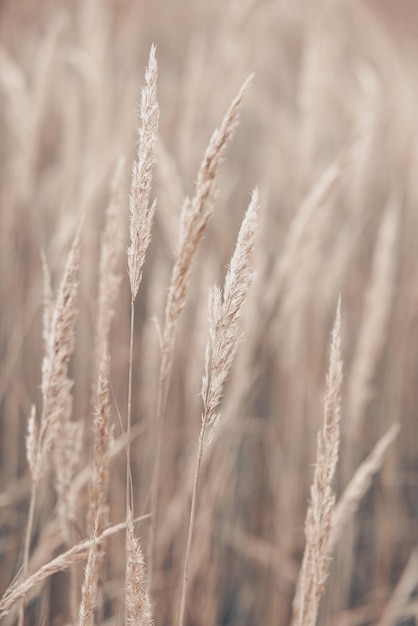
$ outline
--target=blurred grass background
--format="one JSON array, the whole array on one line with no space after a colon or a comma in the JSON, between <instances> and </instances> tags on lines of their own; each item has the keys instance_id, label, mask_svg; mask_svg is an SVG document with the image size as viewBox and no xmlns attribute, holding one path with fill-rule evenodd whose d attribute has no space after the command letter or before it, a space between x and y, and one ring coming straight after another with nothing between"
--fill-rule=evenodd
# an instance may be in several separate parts
<instances>
[{"instance_id":1,"label":"blurred grass background","mask_svg":"<svg viewBox=\"0 0 418 626\"><path fill-rule=\"evenodd\" d=\"M304 544L304 521L322 409L330 331L339 292L342 296L344 376L341 454L336 488L339 495L358 465L393 421L401 421L401 431L333 558L321 624L377 624L417 543L418 499L417 391L418 361L417 133L416 116L418 65L416 42L418 10L414 2L291 2L267 0L192 2L113 0L12 2L0 1L0 407L1 415L0 502L1 508L0 587L5 590L20 566L30 487L25 452L26 425L32 402L40 403L42 276L40 250L44 249L56 288L79 218L85 212L76 350L71 373L74 380L74 417L84 424L85 442L79 470L91 460L91 417L90 398L99 242L113 169L120 154L126 158L123 215L126 224L130 164L134 159L139 91L150 45L156 42L159 67L160 139L154 196L158 198L157 217L137 309L133 419L141 433L133 444L135 496L139 510L146 510L149 486L146 479L147 437L155 406L160 351L153 319L161 320L177 239L177 221L184 195L191 193L205 145L245 77L255 73L238 132L223 164L218 206L195 266L190 300L183 316L171 386L164 443L158 559L153 599L156 624L168 624L176 613L185 543L188 491L199 428L200 380L203 371L208 285L222 281L251 188L259 185L262 205L256 280L246 312L244 341L224 398L222 433L207 465L200 497L192 570L188 624L289 624L291 602ZM123 284L112 331L111 370L116 438L122 432L116 409L126 415L129 296L126 266L122 258ZM101 599L103 623L122 623L124 552L120 536L110 542ZM57 575L39 591L28 607L27 623L69 624L65 575ZM54 532L54 493L48 482L40 499L34 542L40 565L63 546ZM112 464L111 515L114 524L124 517L125 464L122 451ZM389 624L415 624L417 574L414 570L399 613ZM77 521L80 537L85 536L86 490L80 490ZM319 201L312 201L312 192L329 172L333 179ZM295 217L309 201L311 206L295 237Z\"/></svg>"}]
</instances>

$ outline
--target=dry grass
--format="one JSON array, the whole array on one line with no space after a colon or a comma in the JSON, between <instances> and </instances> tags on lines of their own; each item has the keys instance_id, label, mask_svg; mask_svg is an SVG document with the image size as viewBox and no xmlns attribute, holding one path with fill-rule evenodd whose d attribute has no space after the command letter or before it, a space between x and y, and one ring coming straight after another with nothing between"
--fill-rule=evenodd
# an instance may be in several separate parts
<instances>
[{"instance_id":1,"label":"dry grass","mask_svg":"<svg viewBox=\"0 0 418 626\"><path fill-rule=\"evenodd\" d=\"M156 434L153 440L155 448L152 464L151 489L151 511L152 517L150 539L150 568L152 573L153 554L158 511L158 495L160 484L161 449L166 409L176 340L181 313L186 303L192 268L192 263L213 211L218 190L217 185L218 170L227 145L231 139L238 123L244 95L250 79L245 82L231 104L222 121L220 127L213 132L198 173L195 193L191 200L187 197L183 204L180 219L180 228L178 249L172 271L165 310L164 323L161 340L161 359L155 421L154 426Z\"/></svg>"},{"instance_id":2,"label":"dry grass","mask_svg":"<svg viewBox=\"0 0 418 626\"><path fill-rule=\"evenodd\" d=\"M331 549L331 537L335 507L335 495L333 489L333 482L339 453L342 374L343 366L341 356L341 301L339 299L336 318L332 334L329 369L327 378L323 426L318 435L318 451L311 493L311 498L305 522L306 544L298 581L294 605L294 623L298 625L314 626L317 621L319 605L328 573L328 568Z\"/></svg>"},{"instance_id":3,"label":"dry grass","mask_svg":"<svg viewBox=\"0 0 418 626\"><path fill-rule=\"evenodd\" d=\"M209 337L206 345L205 368L201 393L203 401L203 408L194 480L185 561L179 622L179 626L183 626L185 617L187 588L197 503L197 496L203 456L207 448L214 439L220 418L218 410L225 386L240 339L239 320L243 306L253 279L253 274L250 268L251 256L255 245L258 205L258 192L255 191L239 232L237 243L226 277L223 292L216 286L209 290Z\"/></svg>"},{"instance_id":4,"label":"dry grass","mask_svg":"<svg viewBox=\"0 0 418 626\"><path fill-rule=\"evenodd\" d=\"M105 0L16 3L6 0L0 6L0 297L3 304L0 322L0 514L0 617L5 626L38 624L223 626L344 624L355 626L416 624L417 351L418 216L416 101L418 74L415 39L409 28L417 13L413 3L401 0L394 15L390 3L279 2L268 0L223 3ZM257 186L245 215L250 189ZM135 107L140 111L136 140Z\"/></svg>"}]
</instances>

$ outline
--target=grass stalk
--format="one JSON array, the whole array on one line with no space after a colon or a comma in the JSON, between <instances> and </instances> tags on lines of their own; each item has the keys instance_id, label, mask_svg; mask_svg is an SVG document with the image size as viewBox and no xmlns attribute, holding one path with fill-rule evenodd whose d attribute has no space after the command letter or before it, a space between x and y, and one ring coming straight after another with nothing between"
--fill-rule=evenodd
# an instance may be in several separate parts
<instances>
[{"instance_id":1,"label":"grass stalk","mask_svg":"<svg viewBox=\"0 0 418 626\"><path fill-rule=\"evenodd\" d=\"M127 518L130 511L133 511L133 498L132 487L131 464L131 432L132 410L132 387L133 365L133 352L134 336L135 314L134 300L131 301L130 326L129 363L128 386L127 424L126 429L126 512Z\"/></svg>"},{"instance_id":2,"label":"grass stalk","mask_svg":"<svg viewBox=\"0 0 418 626\"><path fill-rule=\"evenodd\" d=\"M154 455L152 460L151 479L151 522L149 536L148 560L149 564L149 585L151 586L153 573L155 534L158 517L158 498L161 469L161 451L169 388L177 334L181 312L185 306L190 282L193 259L206 230L208 222L213 212L217 193L217 180L219 169L227 144L231 139L238 124L244 96L252 76L249 76L233 100L220 125L212 134L198 173L195 192L192 199L186 198L182 209L180 234L177 254L172 272L165 312L162 339L161 361L154 426L155 431L153 443Z\"/></svg>"},{"instance_id":3,"label":"grass stalk","mask_svg":"<svg viewBox=\"0 0 418 626\"><path fill-rule=\"evenodd\" d=\"M135 318L135 301L142 278L142 271L151 237L151 230L154 218L156 206L156 201L150 202L152 182L152 173L156 158L156 147L159 119L159 111L157 95L157 82L158 70L155 55L155 46L151 46L148 66L145 73L145 85L142 91L140 114L142 123L138 132L139 138L137 159L133 167L129 204L130 210L130 245L128 251L128 269L131 293L130 332L128 390L127 422L126 431L126 519L127 527L125 544L128 548L132 542L129 529L129 523L132 518L134 507L133 489L131 475L131 442L132 402L133 352ZM126 556L125 579L125 588L126 600L135 592L132 588L131 563L132 559L127 551ZM125 622L129 622L128 600L125 604Z\"/></svg>"},{"instance_id":4,"label":"grass stalk","mask_svg":"<svg viewBox=\"0 0 418 626\"><path fill-rule=\"evenodd\" d=\"M240 338L239 321L242 309L247 297L249 288L253 281L253 274L250 268L250 261L255 243L258 206L258 192L255 190L240 229L236 246L226 277L223 291L216 287L212 287L209 292L209 334L206 346L205 371L202 382L203 409L192 495L183 577L178 626L184 626L191 554L197 506L197 498L202 461L205 450L212 442L215 436L220 417L218 410L222 397L224 386L230 371Z\"/></svg>"},{"instance_id":5,"label":"grass stalk","mask_svg":"<svg viewBox=\"0 0 418 626\"><path fill-rule=\"evenodd\" d=\"M36 484L33 480L32 483L30 498L30 503L24 543L24 549L22 573L22 579L26 580L28 576L29 556L30 546L34 516L36 496ZM19 626L23 626L24 621L25 599L24 594L21 599L19 610L19 620L18 622Z\"/></svg>"},{"instance_id":6,"label":"grass stalk","mask_svg":"<svg viewBox=\"0 0 418 626\"><path fill-rule=\"evenodd\" d=\"M196 468L194 476L190 515L188 529L188 533L185 558L181 598L179 618L179 626L183 626L184 622L189 574L190 562L193 538L194 529L196 514L197 498L198 486L200 477L202 460L204 449L205 431L199 438L199 444L197 458Z\"/></svg>"}]
</instances>

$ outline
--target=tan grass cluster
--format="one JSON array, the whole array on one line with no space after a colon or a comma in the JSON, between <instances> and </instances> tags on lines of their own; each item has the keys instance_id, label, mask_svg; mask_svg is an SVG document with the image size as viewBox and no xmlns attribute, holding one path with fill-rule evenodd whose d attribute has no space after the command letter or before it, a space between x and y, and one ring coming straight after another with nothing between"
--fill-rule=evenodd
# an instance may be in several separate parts
<instances>
[{"instance_id":1,"label":"tan grass cluster","mask_svg":"<svg viewBox=\"0 0 418 626\"><path fill-rule=\"evenodd\" d=\"M185 626L288 625L395 626L418 619L416 595L417 357L418 213L416 103L418 68L409 26L418 14L412 3L399 3L396 17L389 3L279 3L271 0L201 3L137 3L130 0L75 2L72 7L43 0L17 4L6 0L0 4L0 235L0 407L1 421L0 504L0 618L5 626L37 624L93 626ZM135 144L135 106L146 57ZM133 162L129 184L123 164Z\"/></svg>"}]
</instances>

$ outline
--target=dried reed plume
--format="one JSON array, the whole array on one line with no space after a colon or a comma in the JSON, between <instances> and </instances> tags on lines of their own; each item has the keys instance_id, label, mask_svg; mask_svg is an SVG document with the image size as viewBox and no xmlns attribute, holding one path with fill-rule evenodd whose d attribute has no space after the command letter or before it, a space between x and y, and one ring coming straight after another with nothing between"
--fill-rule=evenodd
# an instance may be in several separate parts
<instances>
[{"instance_id":1,"label":"dried reed plume","mask_svg":"<svg viewBox=\"0 0 418 626\"><path fill-rule=\"evenodd\" d=\"M108 524L109 520L108 494L109 482L110 442L111 436L110 415L109 384L109 361L108 354L105 353L101 362L98 377L96 395L97 394L93 428L94 430L94 440L93 463L92 473L89 488L89 498L88 525L92 530L95 517L97 517L97 531L100 535Z\"/></svg>"},{"instance_id":2,"label":"dried reed plume","mask_svg":"<svg viewBox=\"0 0 418 626\"><path fill-rule=\"evenodd\" d=\"M342 366L340 342L341 318L341 303L339 299L335 323L332 334L329 369L326 384L326 389L323 428L318 434L317 448L317 459L311 491L311 500L307 513L305 525L306 543L302 564L297 584L294 605L294 625L299 626L312 626L316 624L320 601L328 571L328 565L330 554L330 543L335 503L335 497L332 487L338 456L340 433L339 420L340 414L342 375Z\"/></svg>"},{"instance_id":3,"label":"dried reed plume","mask_svg":"<svg viewBox=\"0 0 418 626\"><path fill-rule=\"evenodd\" d=\"M38 570L21 581L16 580L8 587L0 600L0 619L4 617L9 613L16 602L23 597L36 585L41 583L54 574L61 571L65 571L73 565L82 561L88 556L91 545L91 538L82 541L44 565ZM96 537L96 543L99 544L106 538L126 528L126 522L123 522L106 529L101 535ZM134 519L134 523L147 520L151 517L147 514Z\"/></svg>"},{"instance_id":4,"label":"dried reed plume","mask_svg":"<svg viewBox=\"0 0 418 626\"><path fill-rule=\"evenodd\" d=\"M145 74L145 85L142 90L141 109L140 107L141 126L139 130L139 140L137 160L133 167L129 206L130 206L130 246L128 250L128 266L131 290L131 311L130 334L128 387L128 399L126 437L126 517L127 525L134 509L131 472L131 449L132 380L133 364L133 343L135 316L134 304L142 277L142 269L147 251L151 238L151 231L156 205L156 200L150 205L150 199L152 180L152 172L156 157L156 146L159 118L159 109L157 97L157 84L158 70L155 55L155 46L153 45L150 52L149 61ZM131 559L127 553L125 576L125 582L127 594L131 593ZM129 620L130 609L126 602L125 611L125 623ZM131 543L128 525L125 539L128 547Z\"/></svg>"},{"instance_id":5,"label":"dried reed plume","mask_svg":"<svg viewBox=\"0 0 418 626\"><path fill-rule=\"evenodd\" d=\"M156 157L156 146L159 118L159 109L157 97L157 86L158 70L155 55L155 46L153 45L150 51L148 66L145 73L145 85L142 91L140 111L141 125L138 131L138 148L137 159L132 168L132 179L129 203L130 215L130 245L128 251L128 265L132 299L134 303L142 277L142 269L147 251L151 238L151 229L155 212L156 202L150 203L150 198L152 183L152 172Z\"/></svg>"},{"instance_id":6,"label":"dried reed plume","mask_svg":"<svg viewBox=\"0 0 418 626\"><path fill-rule=\"evenodd\" d=\"M332 550L336 545L341 537L346 525L354 516L361 500L369 488L371 484L373 476L379 471L382 465L386 451L399 432L400 428L399 423L394 423L378 441L369 455L359 466L342 494L335 507L330 540L330 549Z\"/></svg>"},{"instance_id":7,"label":"dried reed plume","mask_svg":"<svg viewBox=\"0 0 418 626\"><path fill-rule=\"evenodd\" d=\"M106 212L106 219L101 241L99 268L99 278L95 342L95 372L98 373L104 354L108 353L109 339L111 325L114 314L114 308L121 280L121 276L118 267L123 247L123 239L122 222L120 218L121 208L121 189L124 160L119 158L113 177L110 200Z\"/></svg>"},{"instance_id":8,"label":"dried reed plume","mask_svg":"<svg viewBox=\"0 0 418 626\"><path fill-rule=\"evenodd\" d=\"M85 567L84 581L82 587L82 594L79 612L79 626L92 626L94 623L94 611L96 603L96 592L97 588L96 577L96 562L98 554L97 533L98 516L96 519L91 537L87 560Z\"/></svg>"},{"instance_id":9,"label":"dried reed plume","mask_svg":"<svg viewBox=\"0 0 418 626\"><path fill-rule=\"evenodd\" d=\"M195 192L193 199L186 198L181 211L179 240L177 254L172 272L165 311L162 339L162 349L155 423L155 451L153 459L151 486L151 508L152 520L150 530L149 553L149 578L152 579L153 550L155 530L158 515L157 502L160 478L161 448L168 393L175 346L180 316L186 302L194 256L206 229L209 219L213 212L217 193L217 176L227 144L231 139L238 124L244 96L252 76L246 80L233 100L220 125L212 134L198 173Z\"/></svg>"},{"instance_id":10,"label":"dried reed plume","mask_svg":"<svg viewBox=\"0 0 418 626\"><path fill-rule=\"evenodd\" d=\"M217 185L217 178L219 169L227 144L231 139L238 124L244 96L252 77L250 76L245 82L232 102L219 127L212 135L198 174L195 194L191 200L186 198L182 208L178 249L169 288L164 321L161 378L165 379L169 377L180 314L185 305L190 278L193 258L205 231L209 219L212 214L218 190Z\"/></svg>"},{"instance_id":11,"label":"dried reed plume","mask_svg":"<svg viewBox=\"0 0 418 626\"><path fill-rule=\"evenodd\" d=\"M88 560L86 566L84 586L82 590L82 599L79 618L80 625L87 626L92 623L92 616L94 608L101 563L96 559L104 554L104 548L102 544L97 545L93 538L102 534L109 524L109 507L108 500L110 468L110 448L112 428L110 424L109 375L109 360L108 355L105 351L100 367L97 384L95 413L93 427L94 431L93 464L89 486L89 496L88 525L92 534L92 540Z\"/></svg>"},{"instance_id":12,"label":"dried reed plume","mask_svg":"<svg viewBox=\"0 0 418 626\"><path fill-rule=\"evenodd\" d=\"M52 451L54 485L57 495L57 511L63 537L69 546L72 542L72 525L76 518L76 504L74 486L73 482L81 454L84 425L71 419L72 407L72 382L67 379L68 383L67 400L66 406L63 405L62 412L56 428L56 439Z\"/></svg>"},{"instance_id":13,"label":"dried reed plume","mask_svg":"<svg viewBox=\"0 0 418 626\"><path fill-rule=\"evenodd\" d=\"M29 421L29 438L30 442L27 449L30 453L28 458L32 479L32 487L24 546L23 569L22 573L23 579L27 578L29 557L29 551L35 508L36 492L39 481L51 462L51 451L63 416L68 415L72 383L67 376L68 365L74 348L74 328L77 311L76 307L77 281L79 263L81 230L80 226L70 251L49 326L50 326L42 368L42 395L43 405L39 428L36 424L34 415ZM24 600L23 598L18 624L23 625L24 611ZM34 434L37 433L37 441L35 447Z\"/></svg>"},{"instance_id":14,"label":"dried reed plume","mask_svg":"<svg viewBox=\"0 0 418 626\"><path fill-rule=\"evenodd\" d=\"M144 559L139 542L135 537L134 525L131 511L128 512L126 539L126 557L127 561L126 568L126 592L125 597L127 624L134 626L149 626L152 624L151 611L151 604L148 595Z\"/></svg>"},{"instance_id":15,"label":"dried reed plume","mask_svg":"<svg viewBox=\"0 0 418 626\"><path fill-rule=\"evenodd\" d=\"M106 221L102 237L99 268L99 279L95 349L95 367L96 379L93 391L94 417L94 441L93 470L90 484L88 520L88 524L91 532L97 516L97 534L101 534L109 522L108 499L109 477L109 453L111 433L110 422L109 377L109 337L116 299L118 294L121 278L118 267L123 245L121 222L119 215L120 209L121 181L123 162L121 159L117 165L112 185L111 197L106 214Z\"/></svg>"},{"instance_id":16,"label":"dried reed plume","mask_svg":"<svg viewBox=\"0 0 418 626\"><path fill-rule=\"evenodd\" d=\"M56 428L63 412L67 410L68 396L72 384L67 377L67 369L74 347L74 328L77 311L76 306L76 298L78 282L77 278L79 263L81 227L75 238L67 260L65 271L59 290L51 321L47 348L42 367L42 390L43 408L40 425L36 466L36 470L33 477L34 482L37 483L50 463L50 453L56 432Z\"/></svg>"},{"instance_id":17,"label":"dried reed plume","mask_svg":"<svg viewBox=\"0 0 418 626\"><path fill-rule=\"evenodd\" d=\"M348 426L350 434L354 437L360 436L365 411L373 393L373 377L384 346L392 306L392 302L395 288L397 240L399 225L399 211L394 207L389 207L382 219L378 234L373 260L370 282L365 299L363 316L349 380L348 401Z\"/></svg>"},{"instance_id":18,"label":"dried reed plume","mask_svg":"<svg viewBox=\"0 0 418 626\"><path fill-rule=\"evenodd\" d=\"M130 245L128 251L128 266L131 290L131 310L128 397L127 424L126 433L127 473L127 509L129 503L131 486L130 481L130 442L132 399L132 376L134 321L135 317L134 304L142 276L142 270L146 254L151 238L151 231L156 205L155 200L150 206L150 198L152 179L152 171L156 156L156 145L159 117L159 110L157 96L157 84L158 70L155 55L155 45L150 50L149 62L145 74L145 85L142 90L141 108L140 109L141 125L138 132L139 138L137 159L133 167L129 204L130 210ZM133 501L130 506L133 511Z\"/></svg>"},{"instance_id":19,"label":"dried reed plume","mask_svg":"<svg viewBox=\"0 0 418 626\"><path fill-rule=\"evenodd\" d=\"M207 446L213 441L219 419L218 408L222 398L224 386L240 341L239 321L243 305L247 297L249 288L253 281L253 273L250 267L250 261L255 243L258 208L258 191L254 190L250 204L242 223L234 253L226 276L223 292L216 286L209 290L209 334L206 347L205 364L205 371L202 382L203 408L192 497L184 570L179 622L179 626L183 626L185 614L188 576L196 511L196 502L202 458Z\"/></svg>"}]
</instances>

